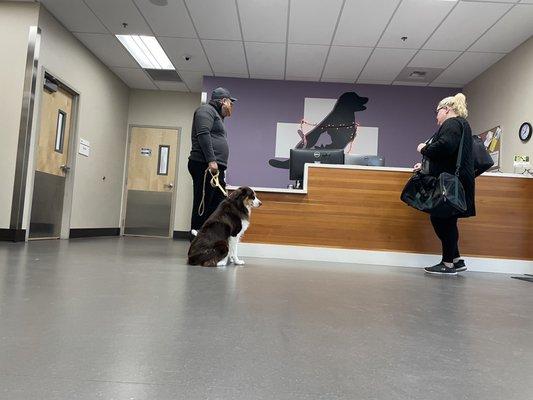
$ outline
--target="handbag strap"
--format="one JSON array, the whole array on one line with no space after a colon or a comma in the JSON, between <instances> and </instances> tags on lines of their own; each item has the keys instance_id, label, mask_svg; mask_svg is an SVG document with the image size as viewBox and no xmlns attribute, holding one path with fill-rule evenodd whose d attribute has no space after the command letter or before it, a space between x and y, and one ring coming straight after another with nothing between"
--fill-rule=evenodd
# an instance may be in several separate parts
<instances>
[{"instance_id":1,"label":"handbag strap","mask_svg":"<svg viewBox=\"0 0 533 400\"><path fill-rule=\"evenodd\" d=\"M461 164L462 158L463 149L464 137L464 128L463 123L460 119L459 121L461 125L461 132L462 132L461 136L461 140L459 146L458 154L456 163L456 167L455 176L459 176L459 172Z\"/></svg>"}]
</instances>

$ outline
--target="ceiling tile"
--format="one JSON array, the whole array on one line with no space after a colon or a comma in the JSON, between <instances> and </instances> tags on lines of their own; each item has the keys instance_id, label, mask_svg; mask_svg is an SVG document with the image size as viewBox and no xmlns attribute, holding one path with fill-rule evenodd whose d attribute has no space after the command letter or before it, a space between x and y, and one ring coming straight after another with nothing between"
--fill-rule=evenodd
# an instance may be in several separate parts
<instances>
[{"instance_id":1,"label":"ceiling tile","mask_svg":"<svg viewBox=\"0 0 533 400\"><path fill-rule=\"evenodd\" d=\"M295 76L287 74L285 81L305 81L316 82L317 80L317 78L313 77L308 77L295 75Z\"/></svg>"},{"instance_id":2,"label":"ceiling tile","mask_svg":"<svg viewBox=\"0 0 533 400\"><path fill-rule=\"evenodd\" d=\"M331 41L342 3L342 0L330 0L326 1L320 0L292 0L290 4L289 37L289 42L303 44L316 44L329 45Z\"/></svg>"},{"instance_id":3,"label":"ceiling tile","mask_svg":"<svg viewBox=\"0 0 533 400\"><path fill-rule=\"evenodd\" d=\"M307 78L319 80L324 64L329 46L311 45L289 44L288 47L287 58L286 79Z\"/></svg>"},{"instance_id":4,"label":"ceiling tile","mask_svg":"<svg viewBox=\"0 0 533 400\"><path fill-rule=\"evenodd\" d=\"M414 82L408 81L410 82L399 81L395 81L391 83L393 84L391 85L404 86L428 86L428 83L426 82Z\"/></svg>"},{"instance_id":5,"label":"ceiling tile","mask_svg":"<svg viewBox=\"0 0 533 400\"><path fill-rule=\"evenodd\" d=\"M168 0L168 6L158 6L152 3L148 0L134 0L139 9L146 19L155 35L179 37L197 38L195 31L185 6L182 0Z\"/></svg>"},{"instance_id":6,"label":"ceiling tile","mask_svg":"<svg viewBox=\"0 0 533 400\"><path fill-rule=\"evenodd\" d=\"M247 79L249 78L248 74L244 73L217 73L219 74L215 74L215 76L220 77L224 77L241 78Z\"/></svg>"},{"instance_id":7,"label":"ceiling tile","mask_svg":"<svg viewBox=\"0 0 533 400\"><path fill-rule=\"evenodd\" d=\"M322 81L327 79L338 78L354 82L361 71L372 51L372 48L366 47L356 47L332 46L327 60L325 69L322 77Z\"/></svg>"},{"instance_id":8,"label":"ceiling tile","mask_svg":"<svg viewBox=\"0 0 533 400\"><path fill-rule=\"evenodd\" d=\"M442 50L451 50L464 51L486 30L500 18L512 5L503 3L460 2L450 14L425 45L423 49Z\"/></svg>"},{"instance_id":9,"label":"ceiling tile","mask_svg":"<svg viewBox=\"0 0 533 400\"><path fill-rule=\"evenodd\" d=\"M123 47L120 43L113 35L107 34L75 33L74 35L94 54L105 64L110 67L118 67L135 68L139 67L136 62Z\"/></svg>"},{"instance_id":10,"label":"ceiling tile","mask_svg":"<svg viewBox=\"0 0 533 400\"><path fill-rule=\"evenodd\" d=\"M393 81L406 65L416 52L416 50L404 49L388 49L376 48L360 76L360 79L386 81Z\"/></svg>"},{"instance_id":11,"label":"ceiling tile","mask_svg":"<svg viewBox=\"0 0 533 400\"><path fill-rule=\"evenodd\" d=\"M110 69L125 82L128 87L135 89L143 89L156 90L157 88L152 82L142 69L138 68L120 68L114 67Z\"/></svg>"},{"instance_id":12,"label":"ceiling tile","mask_svg":"<svg viewBox=\"0 0 533 400\"><path fill-rule=\"evenodd\" d=\"M347 78L330 78L323 76L321 80L321 82L338 83L354 83L355 79Z\"/></svg>"},{"instance_id":13,"label":"ceiling tile","mask_svg":"<svg viewBox=\"0 0 533 400\"><path fill-rule=\"evenodd\" d=\"M434 82L455 84L462 85L466 84L478 76L488 68L502 58L505 54L493 53L484 53L466 52L460 57L438 77L436 78Z\"/></svg>"},{"instance_id":14,"label":"ceiling tile","mask_svg":"<svg viewBox=\"0 0 533 400\"><path fill-rule=\"evenodd\" d=\"M282 78L279 78L279 76L269 75L262 75L250 74L250 78L252 79L256 79L273 80L283 80L283 76Z\"/></svg>"},{"instance_id":15,"label":"ceiling tile","mask_svg":"<svg viewBox=\"0 0 533 400\"><path fill-rule=\"evenodd\" d=\"M517 5L499 21L468 50L474 51L497 52L509 52L533 35L533 5Z\"/></svg>"},{"instance_id":16,"label":"ceiling tile","mask_svg":"<svg viewBox=\"0 0 533 400\"><path fill-rule=\"evenodd\" d=\"M182 82L155 82L156 86L160 89L162 90L173 91L185 92L189 92L189 90L186 85Z\"/></svg>"},{"instance_id":17,"label":"ceiling tile","mask_svg":"<svg viewBox=\"0 0 533 400\"><path fill-rule=\"evenodd\" d=\"M244 41L273 42L284 43L286 40L288 0L238 0L238 5L242 28Z\"/></svg>"},{"instance_id":18,"label":"ceiling tile","mask_svg":"<svg viewBox=\"0 0 533 400\"><path fill-rule=\"evenodd\" d=\"M408 0L407 0L403 0L386 30L378 45L380 47L406 48L417 49L424 43L451 10L456 3L449 1ZM405 42L400 39L404 36L408 38Z\"/></svg>"},{"instance_id":19,"label":"ceiling tile","mask_svg":"<svg viewBox=\"0 0 533 400\"><path fill-rule=\"evenodd\" d=\"M245 58L243 44L242 42L230 41L202 40L202 42L215 75L230 74L248 75Z\"/></svg>"},{"instance_id":20,"label":"ceiling tile","mask_svg":"<svg viewBox=\"0 0 533 400\"><path fill-rule=\"evenodd\" d=\"M187 85L192 92L201 92L203 83L203 75L210 76L212 74L205 74L200 72L194 71L178 71L178 74Z\"/></svg>"},{"instance_id":21,"label":"ceiling tile","mask_svg":"<svg viewBox=\"0 0 533 400\"><path fill-rule=\"evenodd\" d=\"M340 45L363 46L375 46L379 38L398 4L399 0L347 0L341 16L333 44Z\"/></svg>"},{"instance_id":22,"label":"ceiling tile","mask_svg":"<svg viewBox=\"0 0 533 400\"><path fill-rule=\"evenodd\" d=\"M359 84L373 84L386 85L390 85L392 82L392 80L373 80L371 79L359 78L356 83Z\"/></svg>"},{"instance_id":23,"label":"ceiling tile","mask_svg":"<svg viewBox=\"0 0 533 400\"><path fill-rule=\"evenodd\" d=\"M109 30L111 32L115 34L129 34L152 35L152 32L133 2L130 0L83 0L92 10ZM121 23L127 23L128 25L125 29Z\"/></svg>"},{"instance_id":24,"label":"ceiling tile","mask_svg":"<svg viewBox=\"0 0 533 400\"><path fill-rule=\"evenodd\" d=\"M433 87L438 87L457 88L461 88L464 86L461 84L453 84L445 83L433 82L428 85L428 86Z\"/></svg>"},{"instance_id":25,"label":"ceiling tile","mask_svg":"<svg viewBox=\"0 0 533 400\"><path fill-rule=\"evenodd\" d=\"M414 67L439 68L447 68L462 52L456 51L447 51L425 50L420 50L408 65Z\"/></svg>"},{"instance_id":26,"label":"ceiling tile","mask_svg":"<svg viewBox=\"0 0 533 400\"><path fill-rule=\"evenodd\" d=\"M104 33L108 33L107 29L104 26L82 0L41 0L41 4L48 10L69 30L73 32Z\"/></svg>"},{"instance_id":27,"label":"ceiling tile","mask_svg":"<svg viewBox=\"0 0 533 400\"><path fill-rule=\"evenodd\" d=\"M211 69L203 50L200 41L197 39L159 37L158 39L161 45L173 64L177 69L181 69L195 71L200 71L211 74ZM185 60L184 56L190 56L190 61Z\"/></svg>"},{"instance_id":28,"label":"ceiling tile","mask_svg":"<svg viewBox=\"0 0 533 400\"><path fill-rule=\"evenodd\" d=\"M242 40L241 36L235 3L235 0L185 0L196 28L201 39L238 40Z\"/></svg>"},{"instance_id":29,"label":"ceiling tile","mask_svg":"<svg viewBox=\"0 0 533 400\"><path fill-rule=\"evenodd\" d=\"M285 44L277 43L266 43L246 42L245 45L250 75L273 76L283 80L285 61Z\"/></svg>"}]
</instances>

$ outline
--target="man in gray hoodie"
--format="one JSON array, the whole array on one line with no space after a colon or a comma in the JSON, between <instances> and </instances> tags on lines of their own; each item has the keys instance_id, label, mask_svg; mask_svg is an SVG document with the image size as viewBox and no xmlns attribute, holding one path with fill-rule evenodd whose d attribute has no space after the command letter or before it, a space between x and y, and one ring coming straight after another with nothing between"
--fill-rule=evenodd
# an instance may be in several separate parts
<instances>
[{"instance_id":1,"label":"man in gray hoodie","mask_svg":"<svg viewBox=\"0 0 533 400\"><path fill-rule=\"evenodd\" d=\"M193 180L193 206L191 220L191 233L194 235L222 201L225 197L218 187L213 188L209 183L211 177L209 173L204 187L204 174L207 168L214 172L219 171L219 179L221 186L225 188L225 175L229 154L229 149L226 130L224 124L224 119L232 115L233 104L237 99L233 98L227 89L220 87L213 90L208 104L202 105L195 110L191 134L192 146L188 163L188 169ZM204 200L205 208L203 214L199 216L199 207L205 190Z\"/></svg>"}]
</instances>

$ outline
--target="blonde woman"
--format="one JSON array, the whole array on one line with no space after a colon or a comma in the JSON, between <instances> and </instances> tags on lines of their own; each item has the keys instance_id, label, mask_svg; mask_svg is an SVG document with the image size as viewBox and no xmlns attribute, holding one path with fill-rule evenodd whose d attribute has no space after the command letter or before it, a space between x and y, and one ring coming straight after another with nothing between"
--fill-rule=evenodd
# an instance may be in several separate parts
<instances>
[{"instance_id":1,"label":"blonde woman","mask_svg":"<svg viewBox=\"0 0 533 400\"><path fill-rule=\"evenodd\" d=\"M433 176L439 176L443 171L455 175L457 158L462 135L464 134L461 163L459 171L459 178L465 191L467 210L460 215L446 218L430 217L431 222L436 234L442 243L442 261L434 266L424 268L427 273L442 275L457 275L457 272L466 270L466 266L460 255L458 244L459 234L457 224L458 218L463 218L475 216L475 187L474 162L472 154L472 134L471 129L466 119L467 114L466 98L461 92L454 96L448 97L440 101L436 109L436 117L437 123L440 127L433 137L426 143L419 144L417 149L429 162L429 166L425 172ZM421 168L421 164L417 164L413 167L417 170Z\"/></svg>"}]
</instances>

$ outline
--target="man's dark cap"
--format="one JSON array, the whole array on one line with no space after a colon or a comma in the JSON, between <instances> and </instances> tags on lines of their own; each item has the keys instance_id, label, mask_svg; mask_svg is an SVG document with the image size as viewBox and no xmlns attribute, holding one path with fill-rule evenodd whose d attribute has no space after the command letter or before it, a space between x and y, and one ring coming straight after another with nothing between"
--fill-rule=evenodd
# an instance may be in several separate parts
<instances>
[{"instance_id":1,"label":"man's dark cap","mask_svg":"<svg viewBox=\"0 0 533 400\"><path fill-rule=\"evenodd\" d=\"M226 98L230 99L233 102L237 101L237 99L232 97L228 89L222 87L218 87L212 91L211 98L211 100L218 100Z\"/></svg>"}]
</instances>

